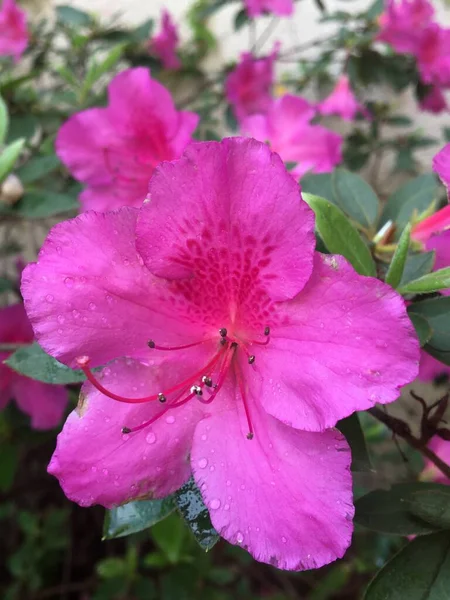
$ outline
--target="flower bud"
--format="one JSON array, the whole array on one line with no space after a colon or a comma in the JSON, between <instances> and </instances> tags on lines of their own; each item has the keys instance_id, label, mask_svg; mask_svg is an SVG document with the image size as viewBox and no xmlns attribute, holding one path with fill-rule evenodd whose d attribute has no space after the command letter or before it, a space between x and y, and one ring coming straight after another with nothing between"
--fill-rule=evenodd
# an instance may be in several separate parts
<instances>
[{"instance_id":1,"label":"flower bud","mask_svg":"<svg viewBox=\"0 0 450 600\"><path fill-rule=\"evenodd\" d=\"M0 186L0 203L8 205L14 205L23 196L24 192L24 188L20 179L14 174L10 174Z\"/></svg>"}]
</instances>

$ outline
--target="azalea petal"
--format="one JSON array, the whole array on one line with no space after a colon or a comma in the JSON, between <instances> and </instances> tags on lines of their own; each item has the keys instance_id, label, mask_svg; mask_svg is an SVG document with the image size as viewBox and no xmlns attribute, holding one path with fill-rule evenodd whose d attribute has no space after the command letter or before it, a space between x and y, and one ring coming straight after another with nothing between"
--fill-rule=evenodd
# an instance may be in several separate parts
<instances>
[{"instance_id":1,"label":"azalea petal","mask_svg":"<svg viewBox=\"0 0 450 600\"><path fill-rule=\"evenodd\" d=\"M45 350L62 361L75 366L75 357L88 354L94 365L104 364L111 359L123 356L148 357L150 351L147 345L149 339L164 340L165 343L201 340L204 336L201 327L188 321L180 328L177 316L177 308L170 293L166 291L164 281L153 278L136 252L134 243L137 209L123 208L116 212L104 213L90 212L54 226L41 250L38 262L27 266L22 277L22 291L27 311L38 341Z\"/></svg>"},{"instance_id":2,"label":"azalea petal","mask_svg":"<svg viewBox=\"0 0 450 600\"><path fill-rule=\"evenodd\" d=\"M421 381L427 382L431 382L437 377L441 375L446 375L450 376L450 366L444 364L426 352L425 351L421 351L420 365L418 377Z\"/></svg>"},{"instance_id":3,"label":"azalea petal","mask_svg":"<svg viewBox=\"0 0 450 600\"><path fill-rule=\"evenodd\" d=\"M288 16L292 14L294 9L293 0L245 0L246 9L250 17L258 16L267 11L280 16Z\"/></svg>"},{"instance_id":4,"label":"azalea petal","mask_svg":"<svg viewBox=\"0 0 450 600\"><path fill-rule=\"evenodd\" d=\"M31 417L31 426L35 429L50 429L55 427L60 423L65 411L68 400L68 393L64 386L45 384L25 377L15 376L12 382L12 389L13 395L20 409Z\"/></svg>"},{"instance_id":5,"label":"azalea petal","mask_svg":"<svg viewBox=\"0 0 450 600\"><path fill-rule=\"evenodd\" d=\"M157 401L140 404L125 404L106 397L86 383L82 390L80 405L76 411L72 412L58 438L57 447L49 466L48 471L57 477L67 497L83 506L95 504L112 507L138 497L164 497L182 486L190 477L189 455L194 428L202 414L200 404L194 401L168 412L151 425L133 433L123 434L122 427L133 428L163 412L166 408ZM102 383L115 393L138 398L152 393L170 380L171 369L158 369L127 359L112 362L99 377ZM172 372L172 377L178 376Z\"/></svg>"},{"instance_id":6,"label":"azalea petal","mask_svg":"<svg viewBox=\"0 0 450 600\"><path fill-rule=\"evenodd\" d=\"M450 186L450 143L443 147L434 157L433 162L433 168L448 189Z\"/></svg>"},{"instance_id":7,"label":"azalea petal","mask_svg":"<svg viewBox=\"0 0 450 600\"><path fill-rule=\"evenodd\" d=\"M290 428L253 406L255 437L251 440L246 439L246 420L239 419L235 404L229 411L214 415L200 422L195 431L191 460L194 476L209 510L214 528L229 542L246 548L256 560L272 564L280 569L299 570L317 568L342 556L351 542L353 509L352 502L352 482L349 470L351 458L348 446L340 433L334 430L321 433L300 432Z\"/></svg>"},{"instance_id":8,"label":"azalea petal","mask_svg":"<svg viewBox=\"0 0 450 600\"><path fill-rule=\"evenodd\" d=\"M80 194L79 198L83 211L94 210L98 212L106 212L112 210L116 210L124 206L133 206L137 208L144 202L148 192L148 181L145 184L127 185L118 186L113 183L101 186L91 186L86 189Z\"/></svg>"},{"instance_id":9,"label":"azalea petal","mask_svg":"<svg viewBox=\"0 0 450 600\"><path fill-rule=\"evenodd\" d=\"M449 229L439 234L430 237L426 244L427 251L434 250L436 254L434 270L437 270L450 267L450 229ZM450 289L446 289L440 292L445 295L450 295Z\"/></svg>"},{"instance_id":10,"label":"azalea petal","mask_svg":"<svg viewBox=\"0 0 450 600\"><path fill-rule=\"evenodd\" d=\"M266 411L289 425L303 430L318 431L334 426L336 422L358 410L365 410L377 403L389 403L398 397L402 386L414 380L418 373L419 344L410 320L407 315L404 301L393 289L378 280L358 275L343 257L321 255L317 253L312 277L303 291L292 302L280 306L280 325L275 328L268 345L255 349L256 361L254 370L249 370L250 392L261 401Z\"/></svg>"},{"instance_id":11,"label":"azalea petal","mask_svg":"<svg viewBox=\"0 0 450 600\"><path fill-rule=\"evenodd\" d=\"M181 160L162 164L156 171L150 183L150 201L141 208L137 230L137 247L150 271L159 276L176 279L187 278L195 274L214 291L217 285L224 285L228 296L236 294L235 289L245 276L250 278L252 286L261 286L272 299L279 300L293 297L305 284L311 273L314 241L312 212L300 198L298 185L287 172L278 156L271 152L267 145L249 139L231 138L220 143L213 142L190 145ZM223 295L215 293L215 302ZM208 294L208 289L202 289L202 294Z\"/></svg>"}]
</instances>

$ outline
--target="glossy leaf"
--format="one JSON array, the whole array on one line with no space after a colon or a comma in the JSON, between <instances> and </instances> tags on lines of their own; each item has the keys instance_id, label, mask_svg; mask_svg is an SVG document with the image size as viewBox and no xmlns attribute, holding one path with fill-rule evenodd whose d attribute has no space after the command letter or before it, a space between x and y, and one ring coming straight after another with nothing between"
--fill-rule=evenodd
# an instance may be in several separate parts
<instances>
[{"instance_id":1,"label":"glossy leaf","mask_svg":"<svg viewBox=\"0 0 450 600\"><path fill-rule=\"evenodd\" d=\"M21 138L10 144L1 152L0 157L0 184L13 169L15 164L19 157L25 143L25 139Z\"/></svg>"},{"instance_id":2,"label":"glossy leaf","mask_svg":"<svg viewBox=\"0 0 450 600\"><path fill-rule=\"evenodd\" d=\"M447 531L419 537L406 545L376 576L370 584L363 600L444 600L449 597L450 583L450 537Z\"/></svg>"},{"instance_id":3,"label":"glossy leaf","mask_svg":"<svg viewBox=\"0 0 450 600\"><path fill-rule=\"evenodd\" d=\"M368 276L376 276L376 268L370 252L368 248L357 231L339 208L330 202L320 197L304 193L303 198L313 210L316 216L316 228L327 248L331 253L340 254L346 258L352 265L358 273Z\"/></svg>"},{"instance_id":4,"label":"glossy leaf","mask_svg":"<svg viewBox=\"0 0 450 600\"><path fill-rule=\"evenodd\" d=\"M428 351L429 347L435 351L443 353L450 353L450 297L443 297L434 298L422 301L416 302L410 305L408 309L410 313L415 313L421 315L428 321L433 333L427 344L426 349ZM430 351L431 354L436 355Z\"/></svg>"},{"instance_id":5,"label":"glossy leaf","mask_svg":"<svg viewBox=\"0 0 450 600\"><path fill-rule=\"evenodd\" d=\"M134 501L106 511L103 532L103 539L111 539L126 536L146 529L154 525L166 517L175 510L176 506L175 501L173 496L169 496L163 499Z\"/></svg>"},{"instance_id":6,"label":"glossy leaf","mask_svg":"<svg viewBox=\"0 0 450 600\"><path fill-rule=\"evenodd\" d=\"M209 513L203 502L200 492L192 477L175 495L178 508L187 523L191 529L195 537L202 548L207 551L211 549L216 544L219 539L219 535L211 524Z\"/></svg>"},{"instance_id":7,"label":"glossy leaf","mask_svg":"<svg viewBox=\"0 0 450 600\"><path fill-rule=\"evenodd\" d=\"M442 486L438 484L422 482L424 483L409 483L393 485L389 490L376 490L362 497L355 502L355 523L377 532L404 536L425 534L433 532L439 529L417 517L410 511L410 502L414 499L414 494L420 491L437 490Z\"/></svg>"},{"instance_id":8,"label":"glossy leaf","mask_svg":"<svg viewBox=\"0 0 450 600\"><path fill-rule=\"evenodd\" d=\"M430 173L418 177L407 183L391 195L388 199L383 212L381 219L382 224L390 220L396 223L399 229L402 230L412 218L414 213L419 214L426 210L435 199L438 189L436 177Z\"/></svg>"},{"instance_id":9,"label":"glossy leaf","mask_svg":"<svg viewBox=\"0 0 450 600\"><path fill-rule=\"evenodd\" d=\"M377 196L371 186L360 176L345 169L339 168L332 173L332 183L334 194L337 199L337 205L341 208L343 212L365 228L370 228L377 220L379 209L379 202Z\"/></svg>"},{"instance_id":10,"label":"glossy leaf","mask_svg":"<svg viewBox=\"0 0 450 600\"><path fill-rule=\"evenodd\" d=\"M434 265L435 259L435 251L430 252L426 252L418 254L409 255L407 258L401 280L400 285L402 286L410 282L423 276L431 271Z\"/></svg>"},{"instance_id":11,"label":"glossy leaf","mask_svg":"<svg viewBox=\"0 0 450 600\"><path fill-rule=\"evenodd\" d=\"M403 231L394 254L385 279L386 283L392 286L394 289L398 287L401 282L406 263L410 241L411 231L411 226L409 223Z\"/></svg>"},{"instance_id":12,"label":"glossy leaf","mask_svg":"<svg viewBox=\"0 0 450 600\"><path fill-rule=\"evenodd\" d=\"M338 422L337 427L345 437L351 449L352 461L351 467L353 471L359 472L372 470L371 462L365 439L363 430L357 413L356 413Z\"/></svg>"},{"instance_id":13,"label":"glossy leaf","mask_svg":"<svg viewBox=\"0 0 450 600\"><path fill-rule=\"evenodd\" d=\"M425 346L431 338L433 334L433 330L427 320L422 316L414 312L410 312L409 315L412 322L414 326L421 347Z\"/></svg>"},{"instance_id":14,"label":"glossy leaf","mask_svg":"<svg viewBox=\"0 0 450 600\"><path fill-rule=\"evenodd\" d=\"M416 280L414 280L399 288L399 292L403 294L422 294L431 293L442 290L449 289L450 287L450 266L428 274Z\"/></svg>"},{"instance_id":15,"label":"glossy leaf","mask_svg":"<svg viewBox=\"0 0 450 600\"><path fill-rule=\"evenodd\" d=\"M81 370L74 370L64 365L44 352L44 350L36 343L19 348L4 362L15 371L30 378L46 383L55 384L63 384L76 383L84 381L85 377Z\"/></svg>"},{"instance_id":16,"label":"glossy leaf","mask_svg":"<svg viewBox=\"0 0 450 600\"><path fill-rule=\"evenodd\" d=\"M414 494L410 503L410 511L415 515L431 525L444 529L450 529L450 490L448 486L442 485L440 489L423 491L418 492Z\"/></svg>"}]
</instances>

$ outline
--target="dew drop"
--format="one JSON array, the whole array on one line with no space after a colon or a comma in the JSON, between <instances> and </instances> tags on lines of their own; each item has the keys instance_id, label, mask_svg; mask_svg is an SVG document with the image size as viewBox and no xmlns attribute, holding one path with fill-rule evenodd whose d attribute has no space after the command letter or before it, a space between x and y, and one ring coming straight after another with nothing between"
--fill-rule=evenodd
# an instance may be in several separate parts
<instances>
[{"instance_id":1,"label":"dew drop","mask_svg":"<svg viewBox=\"0 0 450 600\"><path fill-rule=\"evenodd\" d=\"M154 432L149 432L151 433L148 433L145 439L148 444L154 444L156 441L156 436Z\"/></svg>"},{"instance_id":2,"label":"dew drop","mask_svg":"<svg viewBox=\"0 0 450 600\"><path fill-rule=\"evenodd\" d=\"M89 310L93 311L96 310L96 304L92 302L90 302L89 305Z\"/></svg>"},{"instance_id":3,"label":"dew drop","mask_svg":"<svg viewBox=\"0 0 450 600\"><path fill-rule=\"evenodd\" d=\"M204 468L207 466L208 462L209 461L205 458L200 458L198 462L198 466L203 469Z\"/></svg>"},{"instance_id":4,"label":"dew drop","mask_svg":"<svg viewBox=\"0 0 450 600\"><path fill-rule=\"evenodd\" d=\"M72 287L74 282L72 277L67 277L64 279L64 283L68 288Z\"/></svg>"},{"instance_id":5,"label":"dew drop","mask_svg":"<svg viewBox=\"0 0 450 600\"><path fill-rule=\"evenodd\" d=\"M207 435L205 434L204 433L201 437L202 441L206 441L207 439Z\"/></svg>"},{"instance_id":6,"label":"dew drop","mask_svg":"<svg viewBox=\"0 0 450 600\"><path fill-rule=\"evenodd\" d=\"M286 543L287 541L286 537L283 536L281 539L283 543Z\"/></svg>"},{"instance_id":7,"label":"dew drop","mask_svg":"<svg viewBox=\"0 0 450 600\"><path fill-rule=\"evenodd\" d=\"M230 505L228 503L224 505L224 510L227 511L230 509Z\"/></svg>"},{"instance_id":8,"label":"dew drop","mask_svg":"<svg viewBox=\"0 0 450 600\"><path fill-rule=\"evenodd\" d=\"M125 441L127 441L129 438L130 437L129 434L123 434L122 436L122 440Z\"/></svg>"},{"instance_id":9,"label":"dew drop","mask_svg":"<svg viewBox=\"0 0 450 600\"><path fill-rule=\"evenodd\" d=\"M213 499L210 505L211 509L215 510L219 509L221 505L221 501L218 499Z\"/></svg>"},{"instance_id":10,"label":"dew drop","mask_svg":"<svg viewBox=\"0 0 450 600\"><path fill-rule=\"evenodd\" d=\"M91 471L95 473L96 471L97 473L97 467L93 466L91 467Z\"/></svg>"},{"instance_id":11,"label":"dew drop","mask_svg":"<svg viewBox=\"0 0 450 600\"><path fill-rule=\"evenodd\" d=\"M241 544L243 542L244 538L243 534L241 533L243 532L238 532L236 538L238 543Z\"/></svg>"},{"instance_id":12,"label":"dew drop","mask_svg":"<svg viewBox=\"0 0 450 600\"><path fill-rule=\"evenodd\" d=\"M65 317L62 315L58 315L57 319L60 324L63 324L65 320Z\"/></svg>"},{"instance_id":13,"label":"dew drop","mask_svg":"<svg viewBox=\"0 0 450 600\"><path fill-rule=\"evenodd\" d=\"M232 484L231 480L227 480L226 483L226 484L228 487L231 486L231 482Z\"/></svg>"},{"instance_id":14,"label":"dew drop","mask_svg":"<svg viewBox=\"0 0 450 600\"><path fill-rule=\"evenodd\" d=\"M47 294L45 298L48 303L52 303L54 300L54 296L50 294Z\"/></svg>"},{"instance_id":15,"label":"dew drop","mask_svg":"<svg viewBox=\"0 0 450 600\"><path fill-rule=\"evenodd\" d=\"M215 467L214 466L210 466L210 469L209 469L212 473L215 469Z\"/></svg>"},{"instance_id":16,"label":"dew drop","mask_svg":"<svg viewBox=\"0 0 450 600\"><path fill-rule=\"evenodd\" d=\"M166 423L171 424L173 424L175 421L175 417L171 415L167 416L165 420L166 420Z\"/></svg>"},{"instance_id":17,"label":"dew drop","mask_svg":"<svg viewBox=\"0 0 450 600\"><path fill-rule=\"evenodd\" d=\"M103 469L102 472L104 476L108 476L109 472L107 469Z\"/></svg>"}]
</instances>

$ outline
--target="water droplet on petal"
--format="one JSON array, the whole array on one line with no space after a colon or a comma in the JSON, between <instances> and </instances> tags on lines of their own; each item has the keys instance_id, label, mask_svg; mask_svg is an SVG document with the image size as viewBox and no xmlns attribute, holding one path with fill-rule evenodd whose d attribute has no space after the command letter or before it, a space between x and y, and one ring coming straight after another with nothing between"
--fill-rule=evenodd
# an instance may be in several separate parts
<instances>
[{"instance_id":1,"label":"water droplet on petal","mask_svg":"<svg viewBox=\"0 0 450 600\"><path fill-rule=\"evenodd\" d=\"M231 486L231 482L232 484L231 480L227 480L226 483L226 484L228 487Z\"/></svg>"},{"instance_id":2,"label":"water droplet on petal","mask_svg":"<svg viewBox=\"0 0 450 600\"><path fill-rule=\"evenodd\" d=\"M66 277L64 280L64 284L68 287L72 287L74 282L72 277Z\"/></svg>"},{"instance_id":3,"label":"water droplet on petal","mask_svg":"<svg viewBox=\"0 0 450 600\"><path fill-rule=\"evenodd\" d=\"M107 469L103 469L102 472L104 476L108 476L109 472Z\"/></svg>"},{"instance_id":4,"label":"water droplet on petal","mask_svg":"<svg viewBox=\"0 0 450 600\"><path fill-rule=\"evenodd\" d=\"M207 466L208 462L206 458L200 458L198 462L198 466L203 469L204 468Z\"/></svg>"},{"instance_id":5,"label":"water droplet on petal","mask_svg":"<svg viewBox=\"0 0 450 600\"><path fill-rule=\"evenodd\" d=\"M286 543L287 541L286 537L283 536L281 539L283 543Z\"/></svg>"},{"instance_id":6,"label":"water droplet on petal","mask_svg":"<svg viewBox=\"0 0 450 600\"><path fill-rule=\"evenodd\" d=\"M166 423L171 424L173 424L175 421L175 417L171 415L167 416L165 420L166 420Z\"/></svg>"},{"instance_id":7,"label":"water droplet on petal","mask_svg":"<svg viewBox=\"0 0 450 600\"><path fill-rule=\"evenodd\" d=\"M211 501L210 508L214 510L219 509L221 505L221 501L218 499L214 499Z\"/></svg>"},{"instance_id":8,"label":"water droplet on petal","mask_svg":"<svg viewBox=\"0 0 450 600\"><path fill-rule=\"evenodd\" d=\"M156 436L154 432L149 432L145 439L148 444L154 444L156 441Z\"/></svg>"},{"instance_id":9,"label":"water droplet on petal","mask_svg":"<svg viewBox=\"0 0 450 600\"><path fill-rule=\"evenodd\" d=\"M205 434L204 433L201 437L202 441L206 441L207 439L207 435Z\"/></svg>"},{"instance_id":10,"label":"water droplet on petal","mask_svg":"<svg viewBox=\"0 0 450 600\"><path fill-rule=\"evenodd\" d=\"M62 315L58 315L57 319L60 324L63 324L65 320L65 317Z\"/></svg>"},{"instance_id":11,"label":"water droplet on petal","mask_svg":"<svg viewBox=\"0 0 450 600\"><path fill-rule=\"evenodd\" d=\"M227 511L230 509L230 505L228 503L224 505L224 510Z\"/></svg>"},{"instance_id":12,"label":"water droplet on petal","mask_svg":"<svg viewBox=\"0 0 450 600\"><path fill-rule=\"evenodd\" d=\"M47 294L45 298L47 302L52 303L54 299L54 296L50 294Z\"/></svg>"},{"instance_id":13,"label":"water droplet on petal","mask_svg":"<svg viewBox=\"0 0 450 600\"><path fill-rule=\"evenodd\" d=\"M90 302L89 305L89 310L93 311L96 310L96 304L92 302Z\"/></svg>"},{"instance_id":14,"label":"water droplet on petal","mask_svg":"<svg viewBox=\"0 0 450 600\"><path fill-rule=\"evenodd\" d=\"M240 545L243 542L244 538L243 534L240 532L238 532L236 538L237 541Z\"/></svg>"}]
</instances>

